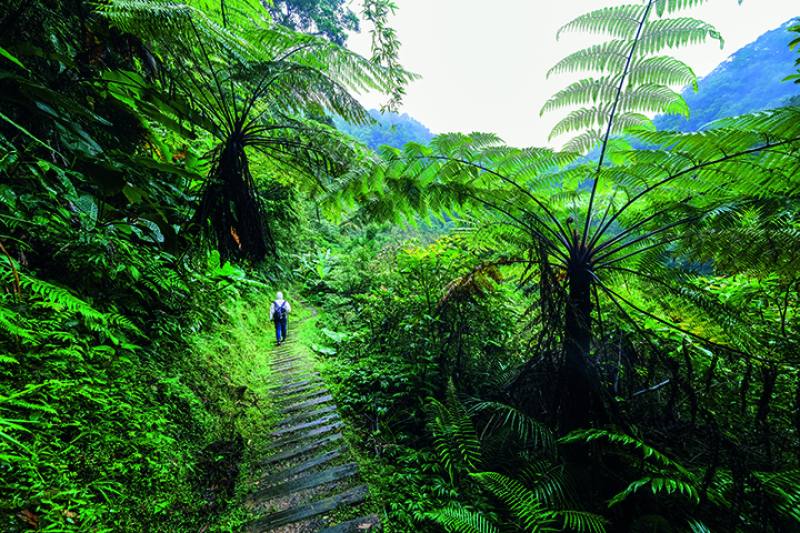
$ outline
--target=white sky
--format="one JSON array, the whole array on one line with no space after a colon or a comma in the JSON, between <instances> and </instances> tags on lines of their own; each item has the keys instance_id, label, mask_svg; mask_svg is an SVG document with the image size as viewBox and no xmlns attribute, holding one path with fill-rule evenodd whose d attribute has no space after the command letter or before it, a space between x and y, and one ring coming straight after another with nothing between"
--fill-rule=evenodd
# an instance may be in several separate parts
<instances>
[{"instance_id":1,"label":"white sky","mask_svg":"<svg viewBox=\"0 0 800 533\"><path fill-rule=\"evenodd\" d=\"M633 2L618 0L396 0L399 9L392 23L402 43L400 59L404 67L423 76L409 87L401 112L406 112L424 124L435 133L483 131L496 133L512 146L546 145L549 131L561 115L556 112L539 117L539 109L548 98L573 79L556 76L546 80L546 71L559 60L575 50L600 41L583 36L566 35L556 42L555 35L558 28L578 15L601 7ZM684 13L715 25L725 39L725 47L722 51L715 41L679 52L678 56L689 63L699 76L703 76L730 55L765 32L800 14L800 2L796 0L745 0L741 7L736 0L710 0L706 5ZM350 36L348 47L369 56L369 28L363 27L361 33ZM360 100L369 107L379 108L384 99L376 95L364 95Z\"/></svg>"}]
</instances>

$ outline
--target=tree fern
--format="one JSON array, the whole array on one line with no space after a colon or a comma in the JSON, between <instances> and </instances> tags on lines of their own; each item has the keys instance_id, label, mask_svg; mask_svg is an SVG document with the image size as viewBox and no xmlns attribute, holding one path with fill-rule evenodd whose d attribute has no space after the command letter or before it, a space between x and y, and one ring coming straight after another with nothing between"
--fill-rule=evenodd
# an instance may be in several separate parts
<instances>
[{"instance_id":1,"label":"tree fern","mask_svg":"<svg viewBox=\"0 0 800 533\"><path fill-rule=\"evenodd\" d=\"M292 32L270 22L268 12L256 2L242 0L217 4L199 1L182 4L115 0L97 8L119 28L137 35L159 56L161 69L169 75L172 86L142 80L142 76L128 75L108 81L111 94L165 125L176 124L185 119L213 135L217 143L211 154L209 174L201 191L202 198L193 223L221 249L223 259L240 256L260 259L275 249L263 216L263 210L247 154L252 150L264 153L277 172L323 189L366 156L366 152L350 139L312 119L333 112L356 124L368 120L368 115L349 91L387 90L411 78L398 66L384 67L324 39Z\"/></svg>"}]
</instances>

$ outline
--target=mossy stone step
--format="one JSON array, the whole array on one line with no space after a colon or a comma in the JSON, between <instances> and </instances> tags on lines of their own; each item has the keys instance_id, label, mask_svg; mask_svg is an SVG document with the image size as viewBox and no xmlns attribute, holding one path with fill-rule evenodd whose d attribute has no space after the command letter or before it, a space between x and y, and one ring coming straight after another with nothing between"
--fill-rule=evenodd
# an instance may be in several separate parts
<instances>
[{"instance_id":1,"label":"mossy stone step","mask_svg":"<svg viewBox=\"0 0 800 533\"><path fill-rule=\"evenodd\" d=\"M325 383L319 382L312 382L302 386L282 391L277 391L274 395L277 399L283 400L291 396L298 394L320 390L321 390Z\"/></svg>"},{"instance_id":2,"label":"mossy stone step","mask_svg":"<svg viewBox=\"0 0 800 533\"><path fill-rule=\"evenodd\" d=\"M319 426L332 421L338 420L339 418L337 414L329 414L310 421L304 422L288 427L274 431L270 435L273 437L279 437L300 431L306 429Z\"/></svg>"},{"instance_id":3,"label":"mossy stone step","mask_svg":"<svg viewBox=\"0 0 800 533\"><path fill-rule=\"evenodd\" d=\"M362 502L367 498L368 490L367 485L360 485L338 494L313 502L286 510L273 513L251 523L247 530L254 532L265 532L284 525L329 512L343 505L348 505Z\"/></svg>"},{"instance_id":4,"label":"mossy stone step","mask_svg":"<svg viewBox=\"0 0 800 533\"><path fill-rule=\"evenodd\" d=\"M261 465L268 465L283 461L307 454L308 453L321 448L331 443L337 442L342 439L342 433L335 433L317 441L272 455L261 461Z\"/></svg>"},{"instance_id":5,"label":"mossy stone step","mask_svg":"<svg viewBox=\"0 0 800 533\"><path fill-rule=\"evenodd\" d=\"M341 481L349 478L353 476L357 473L357 464L353 463L348 463L329 468L320 472L312 473L299 478L275 485L263 488L253 493L250 497L251 501L266 500L272 498L278 498L288 496L295 493L327 484Z\"/></svg>"},{"instance_id":6,"label":"mossy stone step","mask_svg":"<svg viewBox=\"0 0 800 533\"><path fill-rule=\"evenodd\" d=\"M301 373L311 374L311 370L305 366L290 365L285 367L279 368L272 368L272 372L281 376L295 376Z\"/></svg>"},{"instance_id":7,"label":"mossy stone step","mask_svg":"<svg viewBox=\"0 0 800 533\"><path fill-rule=\"evenodd\" d=\"M304 358L299 356L291 357L272 361L271 366L274 367L305 360Z\"/></svg>"},{"instance_id":8,"label":"mossy stone step","mask_svg":"<svg viewBox=\"0 0 800 533\"><path fill-rule=\"evenodd\" d=\"M276 429L280 429L314 418L336 411L336 406L332 404L328 404L316 410L297 414L286 418L277 423Z\"/></svg>"},{"instance_id":9,"label":"mossy stone step","mask_svg":"<svg viewBox=\"0 0 800 533\"><path fill-rule=\"evenodd\" d=\"M315 398L297 403L291 405L281 410L281 414L288 414L311 407L317 406L319 405L328 403L333 401L333 398L331 394L326 394L326 395Z\"/></svg>"},{"instance_id":10,"label":"mossy stone step","mask_svg":"<svg viewBox=\"0 0 800 533\"><path fill-rule=\"evenodd\" d=\"M293 404L303 401L307 401L330 394L328 390L324 388L319 388L306 391L296 392L293 394L278 398L277 399L282 405Z\"/></svg>"},{"instance_id":11,"label":"mossy stone step","mask_svg":"<svg viewBox=\"0 0 800 533\"><path fill-rule=\"evenodd\" d=\"M273 485L284 481L290 478L312 469L322 466L340 457L345 449L340 447L329 451L317 456L297 465L288 468L275 473L264 476L258 482L259 486Z\"/></svg>"},{"instance_id":12,"label":"mossy stone step","mask_svg":"<svg viewBox=\"0 0 800 533\"><path fill-rule=\"evenodd\" d=\"M363 531L377 531L380 527L380 520L378 516L373 514L374 515L367 515L352 519L337 525L321 529L316 533L359 533Z\"/></svg>"},{"instance_id":13,"label":"mossy stone step","mask_svg":"<svg viewBox=\"0 0 800 533\"><path fill-rule=\"evenodd\" d=\"M289 374L281 374L278 382L282 384L287 385L295 383L304 379L308 380L319 377L319 372L313 371L311 372L307 372L301 376Z\"/></svg>"},{"instance_id":14,"label":"mossy stone step","mask_svg":"<svg viewBox=\"0 0 800 533\"><path fill-rule=\"evenodd\" d=\"M275 386L270 387L270 390L276 393L280 394L304 388L305 387L321 385L324 381L314 378L316 379L306 379Z\"/></svg>"},{"instance_id":15,"label":"mossy stone step","mask_svg":"<svg viewBox=\"0 0 800 533\"><path fill-rule=\"evenodd\" d=\"M300 434L290 435L271 444L267 449L271 451L272 450L284 449L288 446L292 446L303 443L309 439L323 435L339 429L344 425L338 420L332 423L318 427Z\"/></svg>"}]
</instances>

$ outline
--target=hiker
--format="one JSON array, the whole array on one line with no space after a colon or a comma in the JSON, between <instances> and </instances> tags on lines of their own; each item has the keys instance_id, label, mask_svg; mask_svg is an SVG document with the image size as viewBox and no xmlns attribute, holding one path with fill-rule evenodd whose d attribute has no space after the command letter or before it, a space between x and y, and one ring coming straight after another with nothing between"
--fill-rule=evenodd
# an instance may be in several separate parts
<instances>
[{"instance_id":1,"label":"hiker","mask_svg":"<svg viewBox=\"0 0 800 533\"><path fill-rule=\"evenodd\" d=\"M288 315L291 311L291 307L288 301L284 300L283 293L279 291L276 295L276 300L272 302L270 309L270 318L275 324L277 344L279 345L286 340L287 332L287 319Z\"/></svg>"}]
</instances>

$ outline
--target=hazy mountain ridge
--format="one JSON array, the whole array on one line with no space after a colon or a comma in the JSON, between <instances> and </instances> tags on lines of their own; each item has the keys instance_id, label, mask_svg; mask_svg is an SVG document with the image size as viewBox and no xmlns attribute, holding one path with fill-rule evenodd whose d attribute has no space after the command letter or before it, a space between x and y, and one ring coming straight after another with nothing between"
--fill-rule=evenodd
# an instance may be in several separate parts
<instances>
[{"instance_id":1,"label":"hazy mountain ridge","mask_svg":"<svg viewBox=\"0 0 800 533\"><path fill-rule=\"evenodd\" d=\"M690 119L675 115L658 116L654 121L658 129L669 130L693 131L714 120L784 105L791 98L800 95L800 85L781 81L796 71L794 64L797 55L787 47L794 35L788 31L791 20L779 27L765 33L751 43L741 48L714 69L711 73L699 80L699 92L688 88L682 93L691 111Z\"/></svg>"},{"instance_id":2,"label":"hazy mountain ridge","mask_svg":"<svg viewBox=\"0 0 800 533\"><path fill-rule=\"evenodd\" d=\"M427 144L434 136L427 127L406 113L400 114L390 112L382 113L376 110L370 110L370 116L377 121L373 124L361 126L350 124L339 118L334 118L334 125L341 131L345 132L354 137L373 149L377 149L383 145L388 145L399 149L408 142Z\"/></svg>"}]
</instances>

